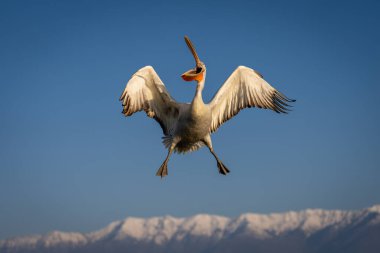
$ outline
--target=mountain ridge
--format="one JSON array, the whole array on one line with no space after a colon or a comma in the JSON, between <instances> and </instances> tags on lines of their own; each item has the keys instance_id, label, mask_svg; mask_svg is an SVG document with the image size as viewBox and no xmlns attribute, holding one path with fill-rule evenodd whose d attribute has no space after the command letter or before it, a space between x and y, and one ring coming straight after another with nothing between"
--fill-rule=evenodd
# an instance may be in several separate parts
<instances>
[{"instance_id":1,"label":"mountain ridge","mask_svg":"<svg viewBox=\"0 0 380 253\"><path fill-rule=\"evenodd\" d=\"M53 231L43 235L36 235L12 238L0 241L0 252L59 252L108 252L97 249L104 247L108 249L112 248L114 252L121 252L125 248L137 248L131 252L138 252L140 248L145 252L150 252L149 248L162 248L164 252L169 252L171 248L176 252L188 252L180 246L195 243L201 252L213 252L212 249L224 243L232 245L237 241L242 240L241 245L249 244L254 241L256 242L253 246L264 244L264 248L271 246L264 243L272 241L286 244L293 240L295 245L312 242L317 240L319 244L329 244L332 239L337 240L341 237L345 240L349 240L348 244L356 240L360 242L365 241L368 235L380 238L380 204L368 208L352 211L313 209L265 214L245 213L233 218L216 215L202 214L181 218L170 216L153 217L149 218L129 217L123 220L113 222L101 229L87 233ZM372 242L376 250L380 250L380 245L376 241ZM359 234L352 239L346 239L355 234ZM307 251L311 247L307 246Z\"/></svg>"}]
</instances>

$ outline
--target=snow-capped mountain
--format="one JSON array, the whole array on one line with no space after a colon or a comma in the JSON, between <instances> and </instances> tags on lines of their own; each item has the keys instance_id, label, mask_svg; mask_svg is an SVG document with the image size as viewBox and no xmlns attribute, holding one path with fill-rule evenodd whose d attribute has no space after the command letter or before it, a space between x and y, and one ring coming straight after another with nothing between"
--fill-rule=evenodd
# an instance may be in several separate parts
<instances>
[{"instance_id":1,"label":"snow-capped mountain","mask_svg":"<svg viewBox=\"0 0 380 253\"><path fill-rule=\"evenodd\" d=\"M0 253L38 253L47 252L72 253L89 252L93 253L104 252L142 252L146 253L153 252L179 253L184 252L220 253L227 252L332 252L380 252L380 205L357 211L332 211L316 209L310 209L298 212L277 213L268 215L248 213L235 218L229 218L215 215L201 214L186 218L178 218L169 216L148 218L137 218L129 217L124 220L113 222L103 229L86 234L54 231L45 235L40 235L16 238L0 241Z\"/></svg>"}]
</instances>

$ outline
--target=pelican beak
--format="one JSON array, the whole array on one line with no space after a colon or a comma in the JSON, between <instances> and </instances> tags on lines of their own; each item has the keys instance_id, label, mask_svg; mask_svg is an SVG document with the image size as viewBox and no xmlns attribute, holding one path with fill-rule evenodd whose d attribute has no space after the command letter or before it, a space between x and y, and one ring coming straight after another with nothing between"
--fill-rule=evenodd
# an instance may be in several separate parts
<instances>
[{"instance_id":1,"label":"pelican beak","mask_svg":"<svg viewBox=\"0 0 380 253\"><path fill-rule=\"evenodd\" d=\"M200 69L201 70L196 70L199 68L194 68L196 69L191 69L182 74L181 77L186 81L201 81L203 78L203 74L204 70Z\"/></svg>"},{"instance_id":2,"label":"pelican beak","mask_svg":"<svg viewBox=\"0 0 380 253\"><path fill-rule=\"evenodd\" d=\"M192 81L196 80L197 81L201 81L203 78L203 74L204 70L203 65L200 60L196 52L195 48L190 40L186 35L184 38L186 43L192 54L195 60L196 66L194 69L191 69L181 75L182 78L186 81Z\"/></svg>"}]
</instances>

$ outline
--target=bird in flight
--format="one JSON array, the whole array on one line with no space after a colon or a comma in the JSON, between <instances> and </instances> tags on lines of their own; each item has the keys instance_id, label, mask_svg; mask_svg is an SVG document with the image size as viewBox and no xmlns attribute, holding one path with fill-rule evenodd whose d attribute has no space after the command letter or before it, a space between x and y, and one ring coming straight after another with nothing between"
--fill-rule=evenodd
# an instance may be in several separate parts
<instances>
[{"instance_id":1,"label":"bird in flight","mask_svg":"<svg viewBox=\"0 0 380 253\"><path fill-rule=\"evenodd\" d=\"M147 66L140 69L129 80L120 98L123 108L122 113L126 116L130 116L136 112L144 110L148 116L155 119L160 125L164 133L163 142L169 153L155 175L162 177L168 175L168 162L172 152L184 153L194 151L206 145L216 160L219 173L225 175L230 172L215 153L212 145L211 136L222 124L230 119L244 108L254 107L273 110L278 113L287 113L290 102L296 101L288 98L265 81L260 73L248 67L240 66L233 72L214 96L210 103L205 104L202 97L206 76L206 66L200 59L190 39L185 35L185 41L195 60L196 66L180 76L186 81L195 81L197 85L195 95L191 103L180 103L175 101L166 89L160 78L151 66Z\"/></svg>"}]
</instances>

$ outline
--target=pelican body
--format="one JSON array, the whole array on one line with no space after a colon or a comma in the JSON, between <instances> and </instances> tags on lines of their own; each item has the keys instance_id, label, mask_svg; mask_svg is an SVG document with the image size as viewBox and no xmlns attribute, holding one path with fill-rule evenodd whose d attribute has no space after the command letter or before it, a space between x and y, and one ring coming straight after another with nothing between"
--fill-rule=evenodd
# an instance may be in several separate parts
<instances>
[{"instance_id":1,"label":"pelican body","mask_svg":"<svg viewBox=\"0 0 380 253\"><path fill-rule=\"evenodd\" d=\"M134 74L128 82L120 98L122 102L124 115L129 116L138 111L144 110L148 116L155 119L160 125L164 134L163 143L168 150L166 158L155 175L162 177L168 175L167 165L172 152L184 153L194 151L205 145L209 148L211 154L215 157L220 174L227 175L230 171L217 156L214 151L211 139L211 133L215 132L222 124L234 116L241 110L248 107L255 107L272 110L278 113L287 113L290 102L296 101L289 99L266 82L261 74L254 70L240 65L231 75L215 95L209 104L205 104L202 97L202 92L204 88L206 75L206 66L199 58L194 47L189 38L185 35L185 40L195 60L196 67L182 74L182 78L186 81L193 81L197 83L195 95L191 103L178 103L172 98L152 66L143 67Z\"/></svg>"}]
</instances>

